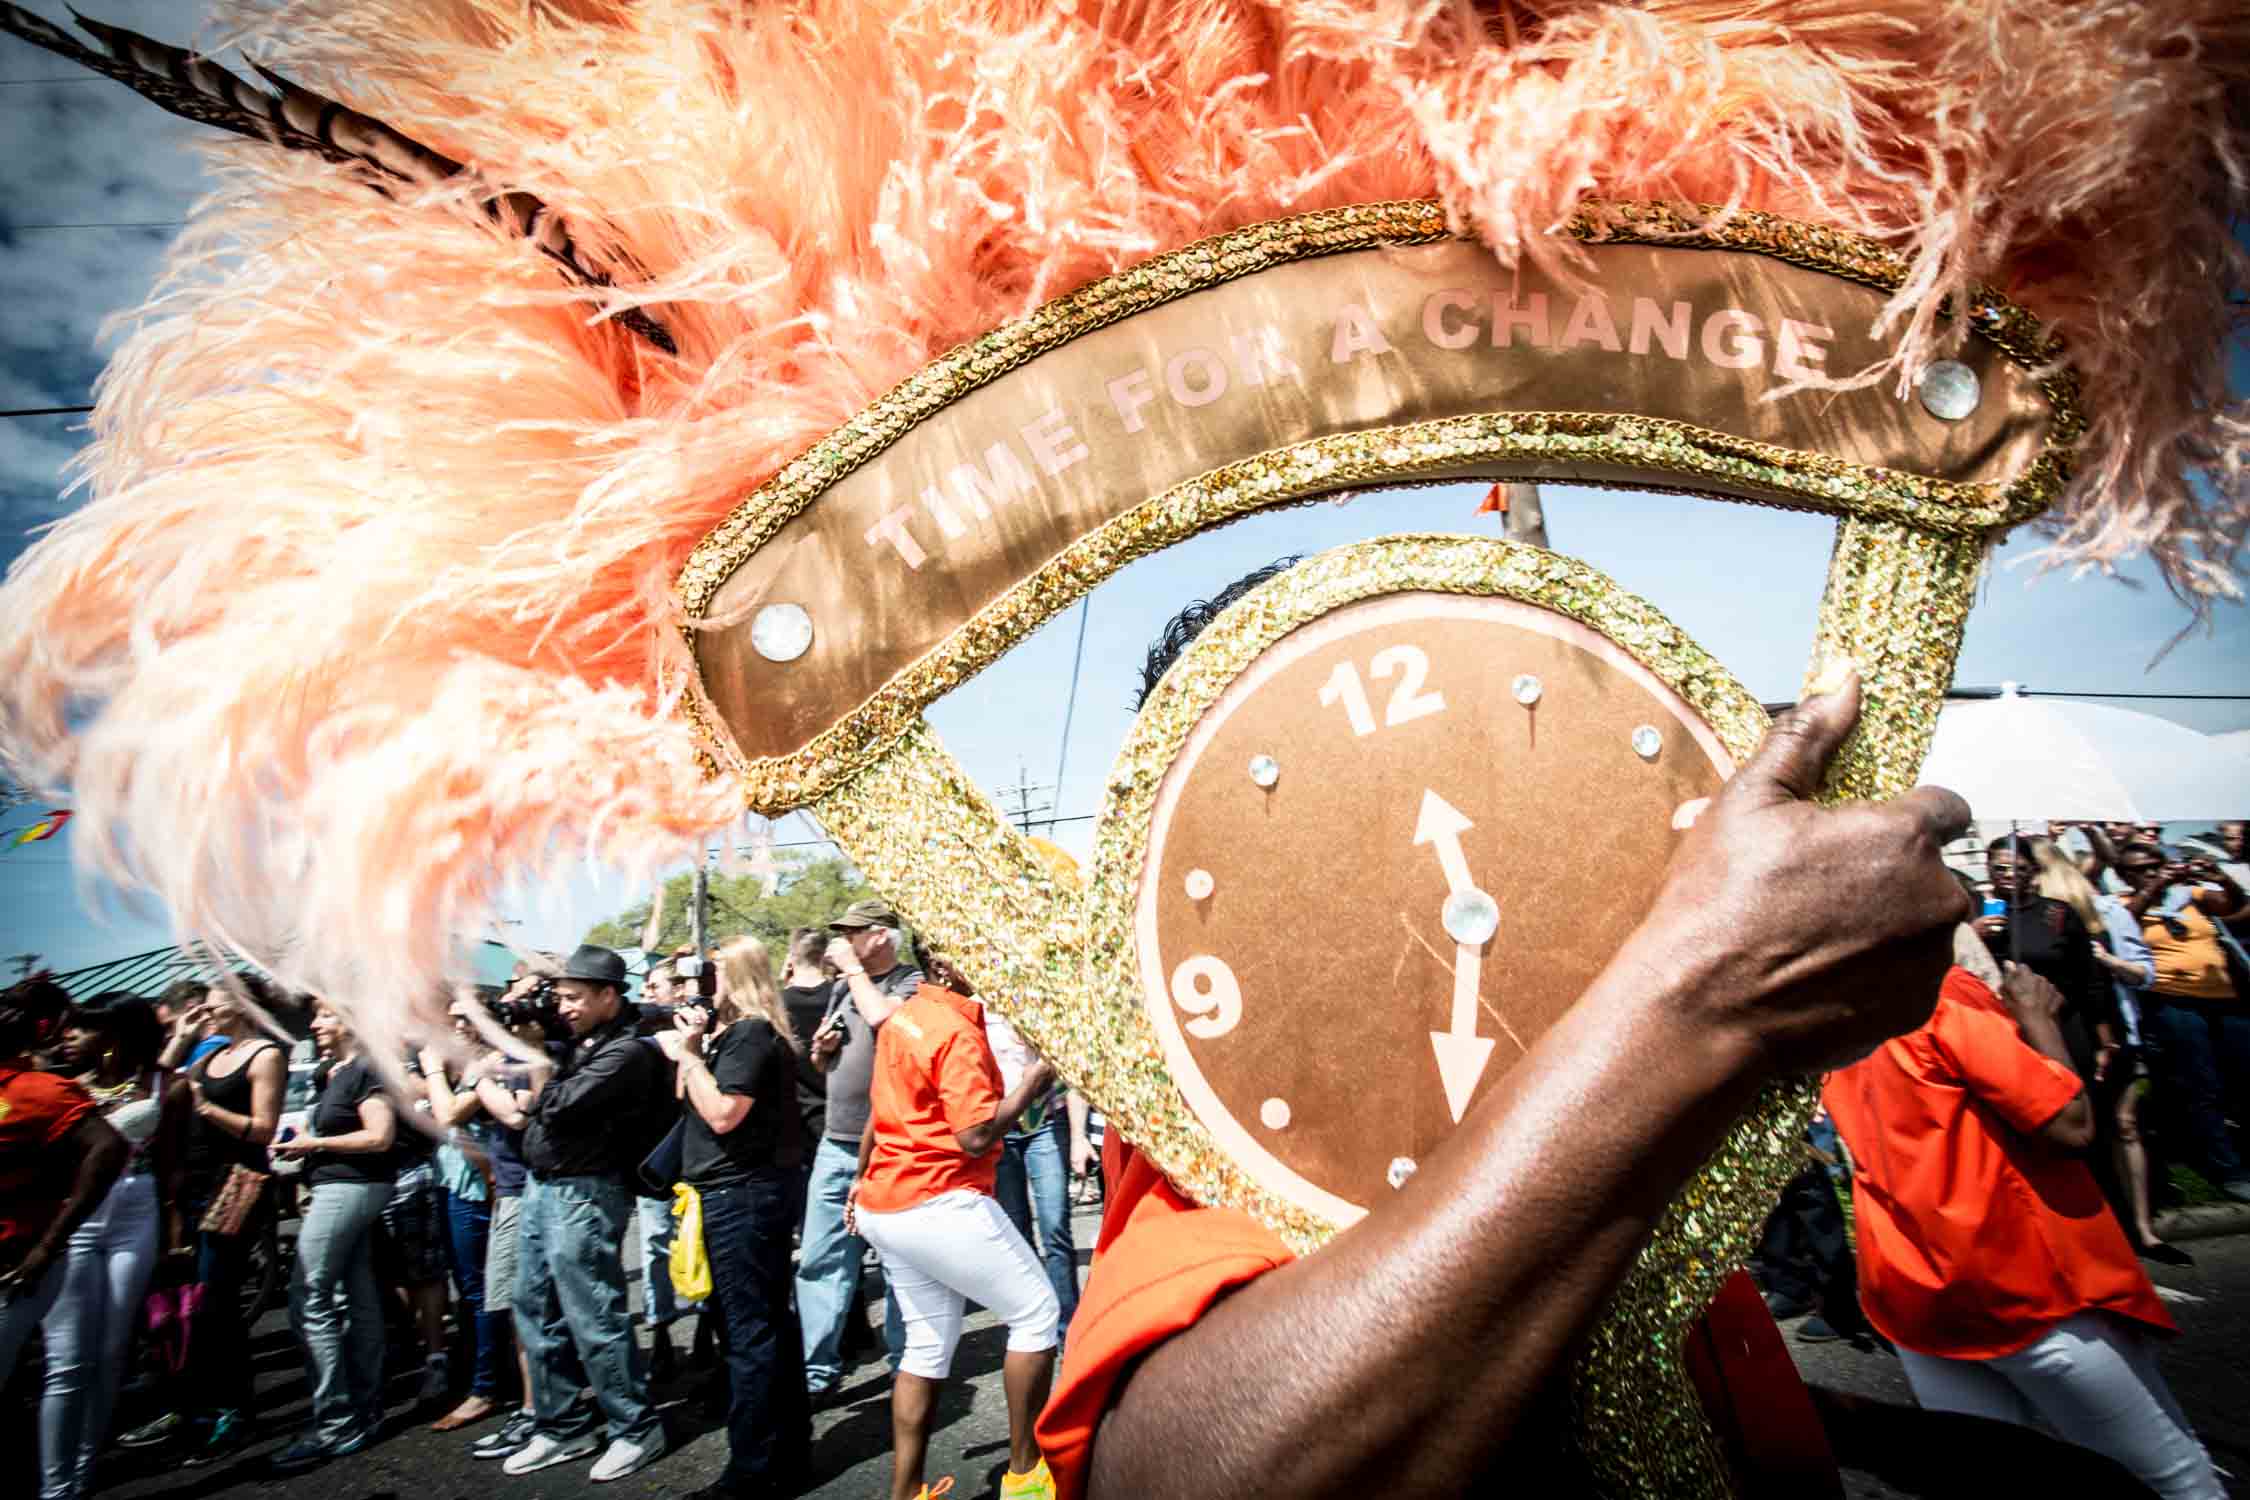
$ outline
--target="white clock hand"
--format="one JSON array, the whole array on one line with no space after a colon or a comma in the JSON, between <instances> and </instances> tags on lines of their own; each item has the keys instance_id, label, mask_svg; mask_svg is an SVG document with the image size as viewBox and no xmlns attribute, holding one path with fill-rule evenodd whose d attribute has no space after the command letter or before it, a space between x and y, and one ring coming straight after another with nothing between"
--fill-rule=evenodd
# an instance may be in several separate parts
<instances>
[{"instance_id":1,"label":"white clock hand","mask_svg":"<svg viewBox=\"0 0 2250 1500\"><path fill-rule=\"evenodd\" d=\"M1453 1121L1460 1121L1489 1061L1496 1040L1476 1035L1482 944L1457 940L1449 1031L1430 1033L1442 1085ZM1433 844L1453 898L1468 893L1489 903L1491 899L1474 886L1459 836L1474 826L1466 816L1426 788L1412 838L1415 845Z\"/></svg>"}]
</instances>

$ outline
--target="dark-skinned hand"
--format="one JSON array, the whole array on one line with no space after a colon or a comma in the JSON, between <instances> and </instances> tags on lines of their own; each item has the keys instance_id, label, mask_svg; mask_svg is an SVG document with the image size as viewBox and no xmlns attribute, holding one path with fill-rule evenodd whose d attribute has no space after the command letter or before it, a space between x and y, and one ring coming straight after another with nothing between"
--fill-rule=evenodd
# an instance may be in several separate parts
<instances>
[{"instance_id":1,"label":"dark-skinned hand","mask_svg":"<svg viewBox=\"0 0 2250 1500\"><path fill-rule=\"evenodd\" d=\"M1970 826L1969 806L1952 791L1922 786L1887 804L1814 805L1827 765L1858 721L1861 697L1856 674L1839 691L1809 699L1774 723L1762 747L1736 774L1682 843L1641 936L1653 940L1646 949L1685 967L1684 995L1700 1031L1747 1050L1750 1066L1769 1075L1817 1072L1845 1065L1928 1019L1952 957L1952 932L1971 912L1968 898L1940 858L1940 849Z\"/></svg>"},{"instance_id":2,"label":"dark-skinned hand","mask_svg":"<svg viewBox=\"0 0 2250 1500\"><path fill-rule=\"evenodd\" d=\"M2005 966L2000 998L2010 1013L2020 1024L2033 1019L2044 1019L2051 1022L2058 1018L2066 1001L2059 988L2026 966L2009 961Z\"/></svg>"}]
</instances>

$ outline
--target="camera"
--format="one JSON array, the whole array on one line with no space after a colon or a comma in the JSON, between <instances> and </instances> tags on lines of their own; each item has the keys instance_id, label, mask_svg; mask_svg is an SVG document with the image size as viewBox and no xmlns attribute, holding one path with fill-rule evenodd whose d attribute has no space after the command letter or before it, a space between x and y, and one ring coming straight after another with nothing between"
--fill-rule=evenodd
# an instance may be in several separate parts
<instances>
[{"instance_id":1,"label":"camera","mask_svg":"<svg viewBox=\"0 0 2250 1500\"><path fill-rule=\"evenodd\" d=\"M490 1008L495 1018L503 1027L512 1027L531 1021L540 1023L550 1031L554 1030L556 1014L556 983L551 977L541 976L529 990L517 995L504 995L493 1002Z\"/></svg>"}]
</instances>

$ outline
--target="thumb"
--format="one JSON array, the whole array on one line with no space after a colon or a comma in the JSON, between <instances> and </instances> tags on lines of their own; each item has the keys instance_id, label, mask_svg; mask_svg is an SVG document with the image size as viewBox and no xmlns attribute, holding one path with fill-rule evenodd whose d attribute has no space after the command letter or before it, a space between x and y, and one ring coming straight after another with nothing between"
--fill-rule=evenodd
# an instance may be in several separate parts
<instances>
[{"instance_id":1,"label":"thumb","mask_svg":"<svg viewBox=\"0 0 2250 1500\"><path fill-rule=\"evenodd\" d=\"M1760 803L1811 799L1819 790L1828 763L1859 720L1861 703L1860 682L1857 672L1851 672L1836 690L1806 699L1774 722L1756 754L1735 776L1729 790Z\"/></svg>"}]
</instances>

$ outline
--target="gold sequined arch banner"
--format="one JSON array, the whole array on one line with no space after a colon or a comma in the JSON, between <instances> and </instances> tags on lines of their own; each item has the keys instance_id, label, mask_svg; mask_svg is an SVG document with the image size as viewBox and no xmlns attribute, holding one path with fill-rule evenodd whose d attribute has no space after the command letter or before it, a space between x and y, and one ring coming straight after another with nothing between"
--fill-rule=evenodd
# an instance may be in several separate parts
<instances>
[{"instance_id":1,"label":"gold sequined arch banner","mask_svg":"<svg viewBox=\"0 0 2250 1500\"><path fill-rule=\"evenodd\" d=\"M1271 1017L1226 985L1224 954L1181 947L1228 871L1192 857L1191 823L1306 805L1189 775L1230 707L1320 632L1366 645L1374 676L1428 646L1427 688L1380 705L1360 681L1326 683L1324 731L1343 744L1442 694L1471 739L1411 761L1430 786L1389 786L1392 858L1421 862L1421 879L1482 859L1465 829L1512 815L1449 789L1464 755L1490 753L1508 698L1461 667L1503 636L1548 664L1547 726L1588 736L1582 802L1691 801L1753 748L1765 722L1754 700L1657 610L1571 558L1479 538L1388 538L1310 560L1240 603L1188 651L1138 718L1110 780L1086 883L1042 860L935 740L919 713L1127 562L1259 509L1386 483L1484 477L1615 484L1832 513L1839 527L1807 679L1848 658L1862 673L1866 712L1832 775L1829 796L1888 796L1911 786L1952 671L1986 536L2040 512L2062 484L2081 424L2072 377L2029 316L1995 296L1958 309L1964 337L1907 391L1848 380L1890 354L1870 333L1903 268L1878 245L1769 216L1647 205L1589 205L1568 227L1587 255L1582 283L1504 269L1421 202L1311 213L1202 242L1089 286L944 357L859 414L751 495L695 549L678 582L697 674L683 698L710 756L758 811L809 807L861 868L1186 1193L1250 1210L1301 1250L1314 1249L1381 1190L1382 1159L1337 1163L1286 1095L1241 1077ZM1575 1376L1579 1442L1599 1490L1650 1495L1729 1494L1731 1477L1684 1374L1680 1343L1797 1165L1812 1087L1771 1088L1677 1199L1597 1330ZM1402 1043L1431 1079L1417 1141L1434 1141L1496 1072L1472 982L1456 986L1455 1036ZM1660 867L1666 824L1643 813L1617 845ZM1272 730L1298 746L1313 697L1294 689ZM1281 1059L1311 1091L1296 1107L1319 1109L1318 1066ZM1681 502L1679 545L1697 547L1695 504ZM1344 672L1325 656L1287 670ZM1712 558L1752 578L1758 560Z\"/></svg>"}]
</instances>

